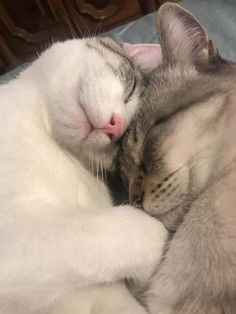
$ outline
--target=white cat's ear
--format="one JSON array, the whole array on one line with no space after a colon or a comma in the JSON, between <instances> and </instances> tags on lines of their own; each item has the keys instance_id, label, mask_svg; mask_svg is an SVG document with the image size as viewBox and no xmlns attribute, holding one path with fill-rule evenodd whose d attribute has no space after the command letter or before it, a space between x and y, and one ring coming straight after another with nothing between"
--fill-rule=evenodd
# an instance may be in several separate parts
<instances>
[{"instance_id":1,"label":"white cat's ear","mask_svg":"<svg viewBox=\"0 0 236 314\"><path fill-rule=\"evenodd\" d=\"M143 71L147 73L151 71L157 67L162 61L162 55L161 46L158 44L133 44L125 43L124 42L123 47L128 57L130 57L135 64Z\"/></svg>"},{"instance_id":2,"label":"white cat's ear","mask_svg":"<svg viewBox=\"0 0 236 314\"><path fill-rule=\"evenodd\" d=\"M209 58L215 55L216 51L213 46L211 41L209 41L208 36L206 32L194 16L188 11L176 4L171 3L167 3L160 8L157 14L157 23L163 54L163 61L169 63L175 64L176 63L188 63L196 65L200 65L208 62Z\"/></svg>"}]
</instances>

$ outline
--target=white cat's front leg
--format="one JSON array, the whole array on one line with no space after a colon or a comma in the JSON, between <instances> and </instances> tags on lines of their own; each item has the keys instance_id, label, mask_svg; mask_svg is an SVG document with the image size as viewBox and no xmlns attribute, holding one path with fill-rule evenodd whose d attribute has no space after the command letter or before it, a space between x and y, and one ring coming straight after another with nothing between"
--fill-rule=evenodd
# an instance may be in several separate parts
<instances>
[{"instance_id":1,"label":"white cat's front leg","mask_svg":"<svg viewBox=\"0 0 236 314\"><path fill-rule=\"evenodd\" d=\"M122 283L116 283L109 285L103 285L81 289L77 292L69 295L63 299L53 306L47 314L148 314L146 309L138 303L138 302L131 294L127 287Z\"/></svg>"},{"instance_id":2,"label":"white cat's front leg","mask_svg":"<svg viewBox=\"0 0 236 314\"><path fill-rule=\"evenodd\" d=\"M163 248L167 237L167 231L160 222L141 211L129 206L122 206L120 207L113 207L109 209L80 216L72 221L70 226L66 226L66 231L70 240L70 246L73 246L73 257L69 258L71 252L67 251L67 263L71 265L74 269L78 268L78 273L84 277L84 284L81 280L81 285L93 285L99 283L113 282L125 278L132 278L141 282L146 282L152 275L161 257ZM64 249L68 250L69 246Z\"/></svg>"},{"instance_id":3,"label":"white cat's front leg","mask_svg":"<svg viewBox=\"0 0 236 314\"><path fill-rule=\"evenodd\" d=\"M111 285L106 285L98 290L94 300L95 300L94 309L91 314L148 314L146 309L138 303L138 302L131 294L127 287L122 283L118 283Z\"/></svg>"},{"instance_id":4,"label":"white cat's front leg","mask_svg":"<svg viewBox=\"0 0 236 314\"><path fill-rule=\"evenodd\" d=\"M87 213L80 213L76 216L62 217L57 216L54 210L51 218L40 220L38 216L34 218L21 215L21 221L17 222L16 218L12 227L11 242L6 250L0 251L0 280L4 287L4 292L9 291L9 298L20 294L21 302L27 305L30 311L47 305L71 291L97 284L114 282L126 278L133 278L140 282L144 282L150 278L162 254L162 250L166 240L167 232L161 223L141 211L128 206L123 206L118 208L110 208L100 211L92 210Z\"/></svg>"}]
</instances>

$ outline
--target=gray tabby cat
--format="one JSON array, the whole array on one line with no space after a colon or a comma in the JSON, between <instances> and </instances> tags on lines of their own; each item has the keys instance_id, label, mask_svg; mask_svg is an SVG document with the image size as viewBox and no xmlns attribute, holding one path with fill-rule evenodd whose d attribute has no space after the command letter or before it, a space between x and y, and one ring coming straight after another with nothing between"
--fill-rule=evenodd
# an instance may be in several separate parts
<instances>
[{"instance_id":1,"label":"gray tabby cat","mask_svg":"<svg viewBox=\"0 0 236 314\"><path fill-rule=\"evenodd\" d=\"M142 101L141 109L124 138L119 160L122 175L129 189L130 201L141 207L146 211L160 220L170 232L170 240L162 260L146 294L146 301L151 314L232 314L236 312L236 142L236 65L222 59L198 21L187 11L175 4L166 4L158 11L158 26L163 56L163 62L152 74Z\"/></svg>"}]
</instances>

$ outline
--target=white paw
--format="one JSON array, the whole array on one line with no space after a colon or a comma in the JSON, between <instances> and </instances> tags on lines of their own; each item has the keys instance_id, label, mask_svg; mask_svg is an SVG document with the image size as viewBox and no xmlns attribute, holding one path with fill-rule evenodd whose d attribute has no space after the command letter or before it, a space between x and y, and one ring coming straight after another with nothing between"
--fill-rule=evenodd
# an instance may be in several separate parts
<instances>
[{"instance_id":1,"label":"white paw","mask_svg":"<svg viewBox=\"0 0 236 314\"><path fill-rule=\"evenodd\" d=\"M124 206L123 208L126 215L126 223L128 227L127 242L130 242L130 252L133 256L135 262L132 275L134 279L139 281L145 284L151 277L160 261L163 251L163 249L167 239L168 233L163 224L156 219L150 216L144 212L136 209L130 206Z\"/></svg>"}]
</instances>

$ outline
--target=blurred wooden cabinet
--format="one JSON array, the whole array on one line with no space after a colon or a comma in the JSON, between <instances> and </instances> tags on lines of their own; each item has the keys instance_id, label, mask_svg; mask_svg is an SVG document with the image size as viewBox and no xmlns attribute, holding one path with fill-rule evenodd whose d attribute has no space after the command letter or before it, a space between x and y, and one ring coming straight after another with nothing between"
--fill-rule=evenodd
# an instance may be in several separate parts
<instances>
[{"instance_id":1,"label":"blurred wooden cabinet","mask_svg":"<svg viewBox=\"0 0 236 314\"><path fill-rule=\"evenodd\" d=\"M32 60L39 50L40 51L53 40L64 39L74 36L85 36L91 34L95 34L109 29L137 18L156 9L158 5L156 0L0 0L0 74L9 69L23 62Z\"/></svg>"}]
</instances>

